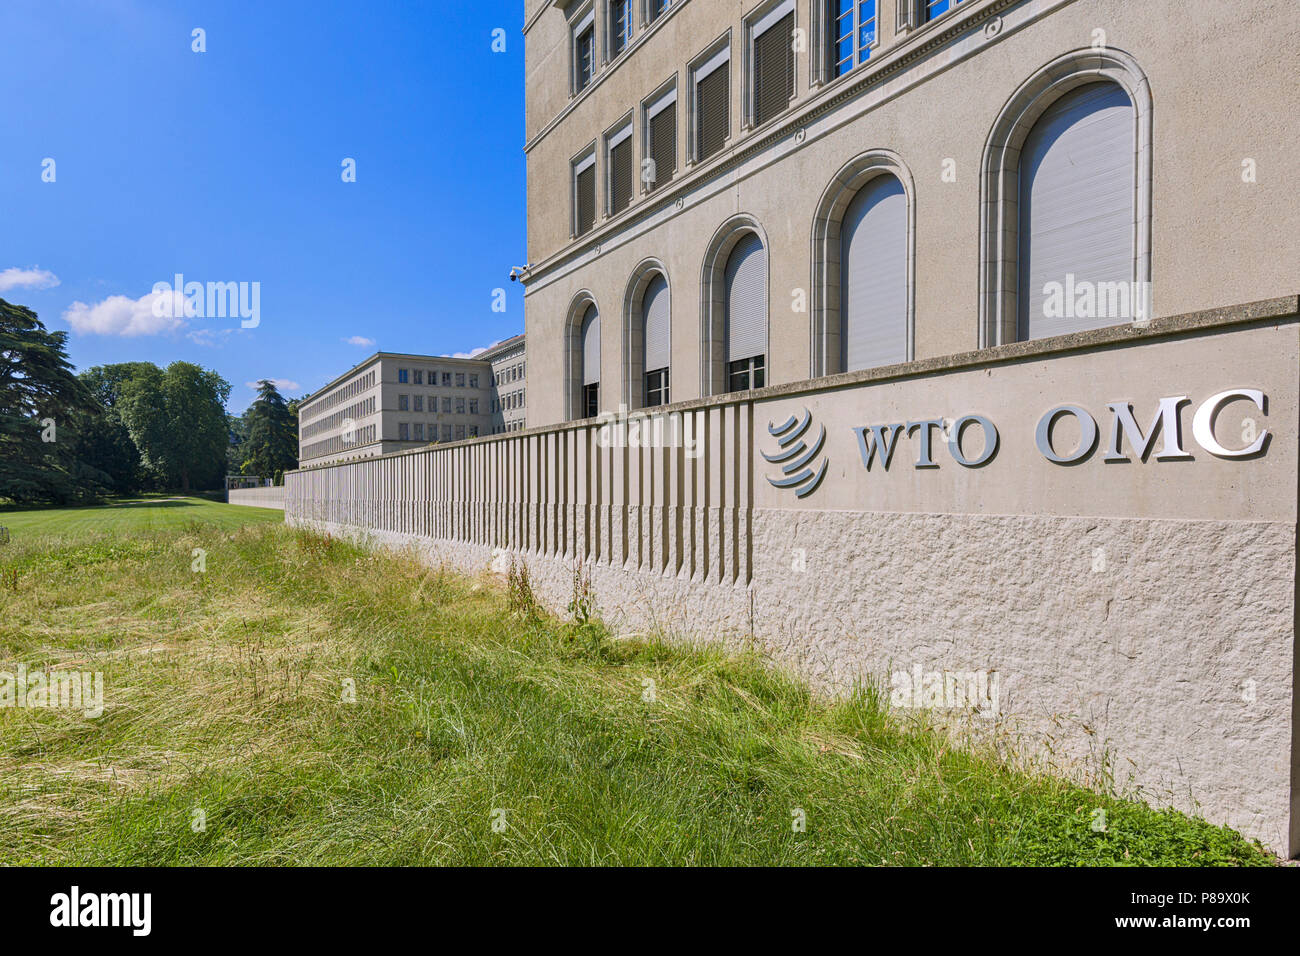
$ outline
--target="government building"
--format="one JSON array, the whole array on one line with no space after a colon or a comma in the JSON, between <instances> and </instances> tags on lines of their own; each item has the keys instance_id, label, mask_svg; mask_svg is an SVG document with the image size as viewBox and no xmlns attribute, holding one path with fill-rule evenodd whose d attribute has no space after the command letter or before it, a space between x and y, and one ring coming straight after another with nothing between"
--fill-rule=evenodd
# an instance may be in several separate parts
<instances>
[{"instance_id":1,"label":"government building","mask_svg":"<svg viewBox=\"0 0 1300 956\"><path fill-rule=\"evenodd\" d=\"M527 331L537 391L529 423L542 424L808 379L1295 293L1300 255L1294 141L1297 98L1296 4L1290 0L786 0L719 2L714 0L528 0L526 5L528 222ZM1101 289L1100 299L1066 310L1043 288Z\"/></svg>"},{"instance_id":2,"label":"government building","mask_svg":"<svg viewBox=\"0 0 1300 956\"><path fill-rule=\"evenodd\" d=\"M487 435L518 431L526 426L526 365L523 335L516 335L467 358L378 352L303 400L299 407L300 469L383 455L436 443L449 443Z\"/></svg>"},{"instance_id":3,"label":"government building","mask_svg":"<svg viewBox=\"0 0 1300 956\"><path fill-rule=\"evenodd\" d=\"M377 427L375 455L287 475L286 520L398 549L471 574L523 560L539 600L563 616L579 580L613 631L756 647L828 694L875 686L901 720L911 712L1006 746L1049 773L1190 811L1259 839L1281 856L1300 855L1300 699L1297 695L1297 503L1300 499L1300 68L1300 2L1274 0L524 0L528 262L523 271L529 394L525 428L500 435L504 417L430 441L427 396L422 447ZM400 356L352 372L395 403L418 390L394 376L451 364ZM504 385L483 373L477 394L487 416Z\"/></svg>"}]
</instances>

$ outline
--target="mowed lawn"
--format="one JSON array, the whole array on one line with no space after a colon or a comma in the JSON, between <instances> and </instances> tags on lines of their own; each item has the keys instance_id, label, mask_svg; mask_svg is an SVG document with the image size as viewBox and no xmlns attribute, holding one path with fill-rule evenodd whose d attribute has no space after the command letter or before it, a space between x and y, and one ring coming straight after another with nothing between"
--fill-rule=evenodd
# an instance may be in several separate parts
<instances>
[{"instance_id":1,"label":"mowed lawn","mask_svg":"<svg viewBox=\"0 0 1300 956\"><path fill-rule=\"evenodd\" d=\"M123 533L179 529L196 522L228 529L251 523L283 523L283 513L275 510L218 503L203 498L178 496L117 499L108 504L61 509L7 510L0 506L0 525L10 529L11 534L53 534L74 536L101 533Z\"/></svg>"},{"instance_id":2,"label":"mowed lawn","mask_svg":"<svg viewBox=\"0 0 1300 956\"><path fill-rule=\"evenodd\" d=\"M0 669L102 673L103 713L98 718L70 708L0 706L0 864L595 864L1122 864L1271 865L1275 860L1228 829L1006 767L992 753L968 750L893 713L869 690L840 701L823 700L762 658L658 640L614 640L599 624L562 621L531 607L527 589L425 568L406 556L377 554L249 514L245 525L199 520L150 528L132 518L177 513L217 517L230 513L205 503L172 509L163 505L68 515L62 534L19 535L0 551ZM195 571L194 549L204 551L206 571Z\"/></svg>"}]
</instances>

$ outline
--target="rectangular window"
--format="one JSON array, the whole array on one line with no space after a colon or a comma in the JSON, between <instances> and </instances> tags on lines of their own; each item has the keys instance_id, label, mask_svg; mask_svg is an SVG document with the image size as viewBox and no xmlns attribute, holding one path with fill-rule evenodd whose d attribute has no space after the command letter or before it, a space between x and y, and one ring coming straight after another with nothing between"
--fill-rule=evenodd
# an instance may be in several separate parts
<instances>
[{"instance_id":1,"label":"rectangular window","mask_svg":"<svg viewBox=\"0 0 1300 956\"><path fill-rule=\"evenodd\" d=\"M417 412L422 412L424 409L424 396L420 395L414 395L414 404L413 409Z\"/></svg>"},{"instance_id":2,"label":"rectangular window","mask_svg":"<svg viewBox=\"0 0 1300 956\"><path fill-rule=\"evenodd\" d=\"M573 207L574 237L582 236L594 228L596 213L596 194L595 171L596 159L594 150L573 165Z\"/></svg>"},{"instance_id":3,"label":"rectangular window","mask_svg":"<svg viewBox=\"0 0 1300 956\"><path fill-rule=\"evenodd\" d=\"M469 402L469 414L476 415L479 413L479 403L477 399L471 399Z\"/></svg>"},{"instance_id":4,"label":"rectangular window","mask_svg":"<svg viewBox=\"0 0 1300 956\"><path fill-rule=\"evenodd\" d=\"M595 51L594 10L588 9L586 13L576 21L571 29L572 43L573 78L573 95L580 93L593 81L595 70Z\"/></svg>"},{"instance_id":5,"label":"rectangular window","mask_svg":"<svg viewBox=\"0 0 1300 956\"><path fill-rule=\"evenodd\" d=\"M671 0L646 0L646 24L653 23L670 6Z\"/></svg>"},{"instance_id":6,"label":"rectangular window","mask_svg":"<svg viewBox=\"0 0 1300 956\"><path fill-rule=\"evenodd\" d=\"M470 425L468 430L469 432L469 438L478 437L479 433L479 429L477 425Z\"/></svg>"},{"instance_id":7,"label":"rectangular window","mask_svg":"<svg viewBox=\"0 0 1300 956\"><path fill-rule=\"evenodd\" d=\"M398 382L402 384L408 383L409 377L409 369L398 369Z\"/></svg>"},{"instance_id":8,"label":"rectangular window","mask_svg":"<svg viewBox=\"0 0 1300 956\"><path fill-rule=\"evenodd\" d=\"M676 85L645 108L645 156L649 161L643 177L647 189L651 191L672 180L676 170L677 150Z\"/></svg>"},{"instance_id":9,"label":"rectangular window","mask_svg":"<svg viewBox=\"0 0 1300 956\"><path fill-rule=\"evenodd\" d=\"M729 363L728 368L728 391L740 391L764 387L765 381L765 356L758 356Z\"/></svg>"},{"instance_id":10,"label":"rectangular window","mask_svg":"<svg viewBox=\"0 0 1300 956\"><path fill-rule=\"evenodd\" d=\"M457 440L463 440L466 436L466 426L463 424L459 424L455 426L455 436Z\"/></svg>"},{"instance_id":11,"label":"rectangular window","mask_svg":"<svg viewBox=\"0 0 1300 956\"><path fill-rule=\"evenodd\" d=\"M461 372L457 372L455 380L455 385L457 388L461 388L465 387L466 381L465 373Z\"/></svg>"},{"instance_id":12,"label":"rectangular window","mask_svg":"<svg viewBox=\"0 0 1300 956\"><path fill-rule=\"evenodd\" d=\"M598 416L599 406L599 383L595 383L583 386L583 405L584 417L590 418Z\"/></svg>"},{"instance_id":13,"label":"rectangular window","mask_svg":"<svg viewBox=\"0 0 1300 956\"><path fill-rule=\"evenodd\" d=\"M877 40L877 0L832 0L828 3L829 19L829 37L831 46L830 63L830 77L834 78L846 74L855 67L868 61Z\"/></svg>"},{"instance_id":14,"label":"rectangular window","mask_svg":"<svg viewBox=\"0 0 1300 956\"><path fill-rule=\"evenodd\" d=\"M398 411L409 411L409 396L405 394L398 395Z\"/></svg>"},{"instance_id":15,"label":"rectangular window","mask_svg":"<svg viewBox=\"0 0 1300 956\"><path fill-rule=\"evenodd\" d=\"M633 192L633 181L632 125L630 121L615 133L607 135L607 156L606 173L608 184L608 215L614 215L629 207Z\"/></svg>"},{"instance_id":16,"label":"rectangular window","mask_svg":"<svg viewBox=\"0 0 1300 956\"><path fill-rule=\"evenodd\" d=\"M928 22L947 12L964 0L923 0L925 5L924 10L924 21Z\"/></svg>"},{"instance_id":17,"label":"rectangular window","mask_svg":"<svg viewBox=\"0 0 1300 956\"><path fill-rule=\"evenodd\" d=\"M469 387L476 390L479 386L479 376L476 374L469 374Z\"/></svg>"},{"instance_id":18,"label":"rectangular window","mask_svg":"<svg viewBox=\"0 0 1300 956\"><path fill-rule=\"evenodd\" d=\"M450 397L442 397L442 411L445 415L451 413L452 407L452 401Z\"/></svg>"},{"instance_id":19,"label":"rectangular window","mask_svg":"<svg viewBox=\"0 0 1300 956\"><path fill-rule=\"evenodd\" d=\"M645 407L655 407L669 404L669 369L665 368L649 372L645 375Z\"/></svg>"},{"instance_id":20,"label":"rectangular window","mask_svg":"<svg viewBox=\"0 0 1300 956\"><path fill-rule=\"evenodd\" d=\"M705 161L722 150L730 134L729 89L729 47L725 46L692 69L692 84L694 92L694 157L697 162Z\"/></svg>"},{"instance_id":21,"label":"rectangular window","mask_svg":"<svg viewBox=\"0 0 1300 956\"><path fill-rule=\"evenodd\" d=\"M612 60L621 54L631 40L632 21L630 7L631 0L606 0L608 13L607 28L608 60Z\"/></svg>"},{"instance_id":22,"label":"rectangular window","mask_svg":"<svg viewBox=\"0 0 1300 956\"><path fill-rule=\"evenodd\" d=\"M466 403L464 398L458 398L456 401L456 414L465 414Z\"/></svg>"},{"instance_id":23,"label":"rectangular window","mask_svg":"<svg viewBox=\"0 0 1300 956\"><path fill-rule=\"evenodd\" d=\"M452 426L445 424L441 426L442 441L449 442L452 440Z\"/></svg>"},{"instance_id":24,"label":"rectangular window","mask_svg":"<svg viewBox=\"0 0 1300 956\"><path fill-rule=\"evenodd\" d=\"M751 28L752 44L751 48L752 118L755 126L760 126L787 109L794 95L795 88L794 47L794 0L784 0L753 22Z\"/></svg>"},{"instance_id":25,"label":"rectangular window","mask_svg":"<svg viewBox=\"0 0 1300 956\"><path fill-rule=\"evenodd\" d=\"M414 440L419 441L424 441L424 424L416 422L413 427L414 429Z\"/></svg>"},{"instance_id":26,"label":"rectangular window","mask_svg":"<svg viewBox=\"0 0 1300 956\"><path fill-rule=\"evenodd\" d=\"M398 439L401 441L405 441L409 440L409 423L398 423Z\"/></svg>"},{"instance_id":27,"label":"rectangular window","mask_svg":"<svg viewBox=\"0 0 1300 956\"><path fill-rule=\"evenodd\" d=\"M447 372L443 372L441 378L442 384L445 388L451 386L452 380L451 373Z\"/></svg>"}]
</instances>

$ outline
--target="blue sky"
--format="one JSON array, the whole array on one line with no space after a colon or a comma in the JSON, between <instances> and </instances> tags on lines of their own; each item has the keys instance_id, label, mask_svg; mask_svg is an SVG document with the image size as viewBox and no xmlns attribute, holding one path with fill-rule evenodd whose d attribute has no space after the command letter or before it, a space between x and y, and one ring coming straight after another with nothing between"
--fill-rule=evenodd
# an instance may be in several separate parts
<instances>
[{"instance_id":1,"label":"blue sky","mask_svg":"<svg viewBox=\"0 0 1300 956\"><path fill-rule=\"evenodd\" d=\"M522 4L516 2L228 0L5 0L0 6L0 99L6 114L0 145L0 297L34 308L49 328L72 330L69 352L79 370L108 362L189 360L218 370L233 386L229 408L241 412L254 397L248 381L282 379L290 396L314 390L377 349L444 354L463 353L523 331L522 289L507 280L508 269L525 261ZM260 282L260 325L244 330L238 318L158 318L151 290L179 272L190 282ZM345 157L356 162L356 182L342 182ZM192 51L194 28L205 30L206 52ZM506 52L492 52L493 30L504 29ZM506 312L493 311L494 289L506 289Z\"/></svg>"}]
</instances>

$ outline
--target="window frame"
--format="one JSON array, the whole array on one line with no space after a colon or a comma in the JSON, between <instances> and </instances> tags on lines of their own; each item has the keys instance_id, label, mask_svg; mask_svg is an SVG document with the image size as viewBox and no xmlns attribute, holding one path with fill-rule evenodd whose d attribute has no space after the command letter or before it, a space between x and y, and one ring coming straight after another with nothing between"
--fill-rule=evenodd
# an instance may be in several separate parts
<instances>
[{"instance_id":1,"label":"window frame","mask_svg":"<svg viewBox=\"0 0 1300 956\"><path fill-rule=\"evenodd\" d=\"M597 54L597 33L594 0L589 0L577 8L569 20L570 88L570 98L576 97L592 86L599 72L599 58ZM580 69L579 42L589 28L592 34L590 74L585 83L580 82Z\"/></svg>"},{"instance_id":2,"label":"window frame","mask_svg":"<svg viewBox=\"0 0 1300 956\"><path fill-rule=\"evenodd\" d=\"M632 0L601 0L604 10L604 61L606 65L612 63L624 54L632 44L634 35L634 13ZM616 51L612 48L617 35L614 28L613 16L615 4L620 4L624 7L626 20L624 30L622 47Z\"/></svg>"},{"instance_id":3,"label":"window frame","mask_svg":"<svg viewBox=\"0 0 1300 956\"><path fill-rule=\"evenodd\" d=\"M874 12L875 30L873 42L863 48L858 42L862 26L860 18L862 0L852 0L854 21L852 33L854 44L852 65L842 73L833 72L839 67L838 44L838 0L819 0L819 26L822 34L816 41L821 52L822 61L819 68L820 75L814 79L820 84L834 83L850 75L860 67L867 66L881 44L881 5L888 0L869 0L875 4Z\"/></svg>"},{"instance_id":4,"label":"window frame","mask_svg":"<svg viewBox=\"0 0 1300 956\"><path fill-rule=\"evenodd\" d=\"M603 219L609 219L630 208L634 204L638 194L635 184L637 176L633 112L629 111L602 136L604 156L604 198ZM613 157L614 148L630 140L629 153L631 165L632 184L629 192L627 205L620 209L614 209L614 193L615 171Z\"/></svg>"},{"instance_id":5,"label":"window frame","mask_svg":"<svg viewBox=\"0 0 1300 956\"><path fill-rule=\"evenodd\" d=\"M595 190L593 197L593 206L599 197L599 189L595 182L598 178L596 143L593 141L570 160L571 224L570 239L578 239L594 230L596 226L596 212L594 208L592 228L579 232L579 189L578 184L579 176L589 168L593 168L593 182Z\"/></svg>"},{"instance_id":6,"label":"window frame","mask_svg":"<svg viewBox=\"0 0 1300 956\"><path fill-rule=\"evenodd\" d=\"M799 28L797 0L766 0L744 17L744 60L742 100L742 132L759 128L756 120L757 106L757 87L755 45L756 39L789 15L793 16L792 28L796 35ZM792 50L793 61L791 66L793 90L785 108L767 119L762 125L766 125L787 112L792 104L798 99L798 54Z\"/></svg>"},{"instance_id":7,"label":"window frame","mask_svg":"<svg viewBox=\"0 0 1300 956\"><path fill-rule=\"evenodd\" d=\"M666 406L671 403L670 390L671 367L664 367L647 371L643 375L643 407L650 408ZM651 396L658 392L658 401L653 401ZM657 377L657 381L652 384L652 380Z\"/></svg>"},{"instance_id":8,"label":"window frame","mask_svg":"<svg viewBox=\"0 0 1300 956\"><path fill-rule=\"evenodd\" d=\"M729 27L725 32L706 47L704 51L689 62L686 71L688 83L687 150L687 167L693 167L711 158L702 158L700 151L700 121L698 88L701 81L711 75L716 70L724 68L727 72L728 109L727 130L720 152L724 151L732 138L731 94L732 88L731 78L732 59L731 38L732 31Z\"/></svg>"},{"instance_id":9,"label":"window frame","mask_svg":"<svg viewBox=\"0 0 1300 956\"><path fill-rule=\"evenodd\" d=\"M657 88L655 92L643 100L640 107L641 121L641 138L640 191L643 196L655 192L661 185L656 167L656 180L652 187L645 177L646 162L653 159L654 144L651 132L651 121L666 110L671 109L676 113L678 105L678 76L675 71L671 78ZM662 183L671 182L678 172L680 135L674 135L673 148L674 167L672 175ZM676 122L674 130L675 134L680 131L680 122Z\"/></svg>"},{"instance_id":10,"label":"window frame","mask_svg":"<svg viewBox=\"0 0 1300 956\"><path fill-rule=\"evenodd\" d=\"M728 392L751 391L766 386L767 354L759 355L728 362L726 369ZM734 388L733 383L736 377L743 374L747 384ZM755 379L761 376L763 381L755 383ZM737 368L743 365L744 369Z\"/></svg>"}]
</instances>

